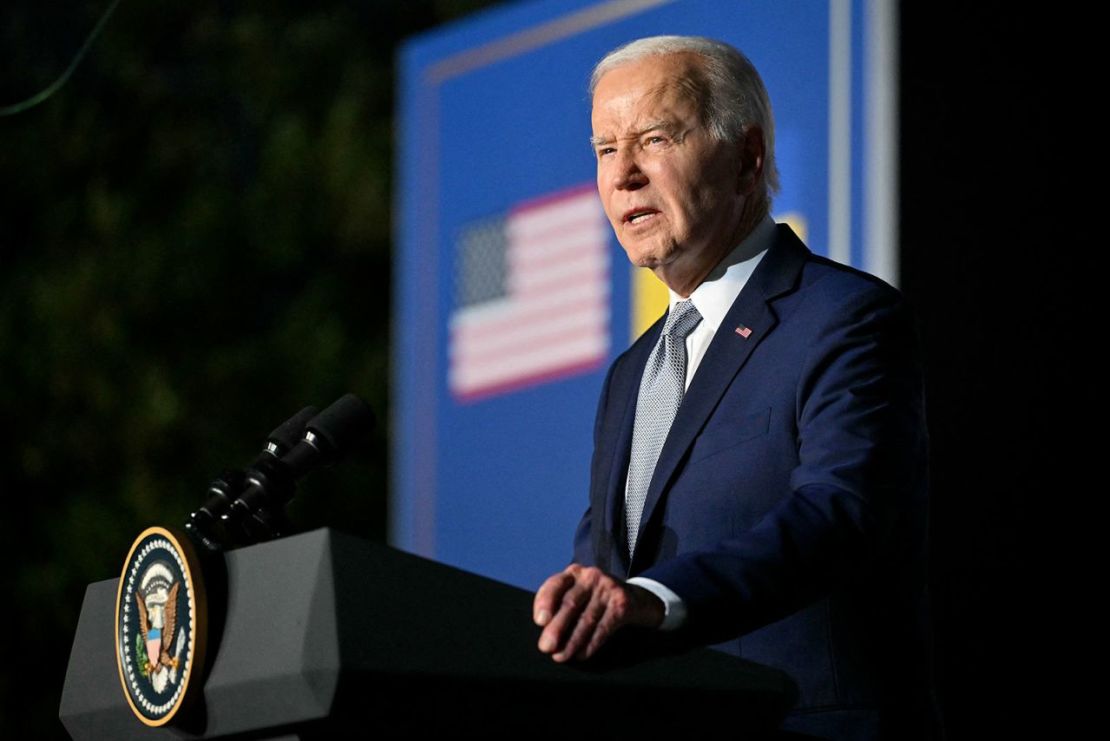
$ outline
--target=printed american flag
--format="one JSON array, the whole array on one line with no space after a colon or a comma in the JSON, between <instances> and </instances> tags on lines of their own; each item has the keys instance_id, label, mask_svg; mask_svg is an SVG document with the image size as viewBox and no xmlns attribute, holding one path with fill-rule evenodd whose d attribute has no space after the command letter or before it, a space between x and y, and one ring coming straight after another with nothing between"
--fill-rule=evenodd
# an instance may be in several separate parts
<instances>
[{"instance_id":1,"label":"printed american flag","mask_svg":"<svg viewBox=\"0 0 1110 741\"><path fill-rule=\"evenodd\" d=\"M607 360L610 343L610 303L609 226L593 186L588 184L517 205L507 215L468 225L459 235L456 268L457 307L449 322L449 387L457 400L472 401L594 369Z\"/></svg>"}]
</instances>

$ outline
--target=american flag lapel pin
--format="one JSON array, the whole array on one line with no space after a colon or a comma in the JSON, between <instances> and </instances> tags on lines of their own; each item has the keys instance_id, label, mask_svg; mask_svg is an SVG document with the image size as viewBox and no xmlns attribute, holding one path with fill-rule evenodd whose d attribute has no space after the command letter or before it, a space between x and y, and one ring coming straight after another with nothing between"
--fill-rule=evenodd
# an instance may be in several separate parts
<instances>
[{"instance_id":1,"label":"american flag lapel pin","mask_svg":"<svg viewBox=\"0 0 1110 741\"><path fill-rule=\"evenodd\" d=\"M740 325L735 328L735 333L741 337L745 339L749 338L752 333L751 329L743 325Z\"/></svg>"}]
</instances>

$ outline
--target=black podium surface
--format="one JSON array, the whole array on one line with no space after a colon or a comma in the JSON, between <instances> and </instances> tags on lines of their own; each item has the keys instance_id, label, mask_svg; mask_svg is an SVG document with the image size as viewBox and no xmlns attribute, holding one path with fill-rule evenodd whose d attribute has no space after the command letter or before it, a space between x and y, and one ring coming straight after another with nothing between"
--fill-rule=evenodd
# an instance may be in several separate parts
<instances>
[{"instance_id":1,"label":"black podium surface","mask_svg":"<svg viewBox=\"0 0 1110 741\"><path fill-rule=\"evenodd\" d=\"M531 621L532 593L326 528L226 553L227 617L204 687L203 702L178 724L149 729L133 715L123 695L114 656L114 613L118 579L92 583L87 590L73 645L60 708L62 722L73 739L188 738L306 738L422 732L542 736L605 732L701 732L758 739L777 726L796 698L796 687L785 673L703 648L675 655L658 646L658 634L630 632L592 662L560 666L535 648L540 631Z\"/></svg>"}]
</instances>

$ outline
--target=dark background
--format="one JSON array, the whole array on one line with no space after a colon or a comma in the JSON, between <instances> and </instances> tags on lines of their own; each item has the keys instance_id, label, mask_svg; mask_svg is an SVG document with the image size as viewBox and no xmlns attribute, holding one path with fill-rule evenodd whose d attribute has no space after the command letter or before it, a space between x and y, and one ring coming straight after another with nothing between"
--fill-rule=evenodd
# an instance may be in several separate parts
<instances>
[{"instance_id":1,"label":"dark background","mask_svg":"<svg viewBox=\"0 0 1110 741\"><path fill-rule=\"evenodd\" d=\"M370 447L341 468L309 479L293 506L293 518L305 528L328 524L371 539L385 538L388 418L393 55L402 38L488 5L480 0L392 3L357 0L143 3L124 0L69 83L43 105L0 121L0 444L0 586L5 596L0 661L0 738L59 736L58 699L85 584L115 576L133 536L147 524L181 522L216 471L250 461L268 430L308 402L323 406L349 390L364 396L383 418ZM1092 204L1081 203L1079 178L1101 175L1085 136L1098 90L1085 82L1099 48L1084 41L1090 20L1012 11L1009 3L948 4L906 2L901 10L901 284L916 309L925 350L933 455L933 576L938 684L952 739L991 737L1066 724L1073 683L1056 668L1065 641L1055 624L1070 588L1047 559L1067 547L1064 523L1089 517L1096 437L1085 417L1095 395L1074 341L1094 325ZM0 106L22 100L46 86L63 70L109 2L36 3L18 0L0 8Z\"/></svg>"}]
</instances>

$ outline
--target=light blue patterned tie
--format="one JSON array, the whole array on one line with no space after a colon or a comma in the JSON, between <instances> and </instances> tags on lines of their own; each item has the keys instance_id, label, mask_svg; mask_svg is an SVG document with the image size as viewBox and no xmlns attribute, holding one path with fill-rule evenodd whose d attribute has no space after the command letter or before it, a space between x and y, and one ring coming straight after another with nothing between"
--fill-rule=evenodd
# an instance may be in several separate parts
<instances>
[{"instance_id":1,"label":"light blue patterned tie","mask_svg":"<svg viewBox=\"0 0 1110 741\"><path fill-rule=\"evenodd\" d=\"M676 304L667 317L658 341L647 361L639 389L625 496L625 512L630 558L633 553L648 488L660 453L684 395L686 368L685 338L703 318L689 299Z\"/></svg>"}]
</instances>

